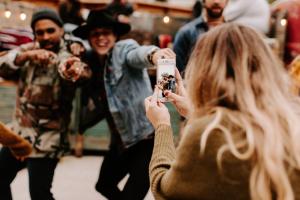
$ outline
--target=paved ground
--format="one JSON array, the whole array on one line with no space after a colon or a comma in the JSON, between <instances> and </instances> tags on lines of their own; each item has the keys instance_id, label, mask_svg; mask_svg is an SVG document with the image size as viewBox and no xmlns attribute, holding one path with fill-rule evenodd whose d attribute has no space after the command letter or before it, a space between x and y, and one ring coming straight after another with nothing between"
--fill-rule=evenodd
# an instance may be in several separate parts
<instances>
[{"instance_id":1,"label":"paved ground","mask_svg":"<svg viewBox=\"0 0 300 200\"><path fill-rule=\"evenodd\" d=\"M105 198L95 191L94 188L95 183L98 176L99 169L102 161L102 157L98 156L85 156L81 158L76 158L72 156L67 156L61 160L57 168L55 173L52 191L56 200L104 200ZM14 200L30 200L28 189L28 177L26 169L19 172L17 177L12 184L12 191ZM153 200L153 195L149 192L145 199L146 200ZM119 185L121 188L126 178Z\"/></svg>"}]
</instances>

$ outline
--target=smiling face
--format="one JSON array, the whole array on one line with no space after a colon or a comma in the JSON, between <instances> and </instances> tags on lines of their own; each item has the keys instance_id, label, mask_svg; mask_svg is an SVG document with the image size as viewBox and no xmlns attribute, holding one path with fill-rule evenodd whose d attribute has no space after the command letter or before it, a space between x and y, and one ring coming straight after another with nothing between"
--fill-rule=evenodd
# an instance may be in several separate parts
<instances>
[{"instance_id":1,"label":"smiling face","mask_svg":"<svg viewBox=\"0 0 300 200\"><path fill-rule=\"evenodd\" d=\"M100 56L107 55L110 50L112 49L116 42L117 38L112 28L95 28L91 30L89 34L89 42L93 50Z\"/></svg>"},{"instance_id":2,"label":"smiling face","mask_svg":"<svg viewBox=\"0 0 300 200\"><path fill-rule=\"evenodd\" d=\"M36 41L39 43L41 48L52 51L56 52L57 51L59 47L60 41L64 34L64 32L63 28L59 27L56 23L51 20L47 19L43 19L37 21L34 26L34 33Z\"/></svg>"}]
</instances>

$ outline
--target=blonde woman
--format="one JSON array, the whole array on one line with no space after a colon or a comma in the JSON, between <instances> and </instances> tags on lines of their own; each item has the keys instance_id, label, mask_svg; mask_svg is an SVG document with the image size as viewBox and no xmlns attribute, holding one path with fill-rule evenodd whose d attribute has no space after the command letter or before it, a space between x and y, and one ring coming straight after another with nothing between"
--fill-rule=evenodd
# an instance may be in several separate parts
<instances>
[{"instance_id":1,"label":"blonde woman","mask_svg":"<svg viewBox=\"0 0 300 200\"><path fill-rule=\"evenodd\" d=\"M197 43L188 65L186 77L187 89L187 94L185 94L178 73L177 77L181 95L171 93L167 94L181 113L188 117L188 122L185 128L183 137L175 153L169 114L166 107L158 101L155 94L145 100L147 116L155 127L155 143L150 166L151 189L156 199L243 199L266 200L276 199L285 200L300 199L300 175L299 171L300 163L300 105L298 97L290 92L290 80L289 76L260 36L252 29L239 25L229 23L218 27L210 31Z\"/></svg>"}]
</instances>

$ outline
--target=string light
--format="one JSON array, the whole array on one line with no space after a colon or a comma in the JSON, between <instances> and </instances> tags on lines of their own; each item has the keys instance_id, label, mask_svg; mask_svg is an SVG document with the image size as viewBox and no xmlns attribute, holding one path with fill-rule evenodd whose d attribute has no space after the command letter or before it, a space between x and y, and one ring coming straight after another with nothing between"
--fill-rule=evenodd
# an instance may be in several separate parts
<instances>
[{"instance_id":1,"label":"string light","mask_svg":"<svg viewBox=\"0 0 300 200\"><path fill-rule=\"evenodd\" d=\"M5 6L4 15L6 18L10 18L12 14L13 13L9 10L11 9L8 9L8 7L7 2L4 2L4 8Z\"/></svg>"},{"instance_id":2,"label":"string light","mask_svg":"<svg viewBox=\"0 0 300 200\"><path fill-rule=\"evenodd\" d=\"M280 23L282 26L286 26L287 22L287 20L286 19L282 19L281 18Z\"/></svg>"},{"instance_id":3,"label":"string light","mask_svg":"<svg viewBox=\"0 0 300 200\"><path fill-rule=\"evenodd\" d=\"M9 9L7 9L4 11L4 15L6 18L10 18L12 13L11 12Z\"/></svg>"},{"instance_id":4,"label":"string light","mask_svg":"<svg viewBox=\"0 0 300 200\"><path fill-rule=\"evenodd\" d=\"M163 22L166 24L168 24L170 21L170 17L168 16L164 16L163 18Z\"/></svg>"},{"instance_id":5,"label":"string light","mask_svg":"<svg viewBox=\"0 0 300 200\"><path fill-rule=\"evenodd\" d=\"M27 17L26 13L23 12L23 10L20 14L20 19L23 21L25 21Z\"/></svg>"},{"instance_id":6,"label":"string light","mask_svg":"<svg viewBox=\"0 0 300 200\"><path fill-rule=\"evenodd\" d=\"M19 7L20 11L20 15L19 16L22 21L25 21L27 17L26 13L24 12L24 8L21 4Z\"/></svg>"}]
</instances>

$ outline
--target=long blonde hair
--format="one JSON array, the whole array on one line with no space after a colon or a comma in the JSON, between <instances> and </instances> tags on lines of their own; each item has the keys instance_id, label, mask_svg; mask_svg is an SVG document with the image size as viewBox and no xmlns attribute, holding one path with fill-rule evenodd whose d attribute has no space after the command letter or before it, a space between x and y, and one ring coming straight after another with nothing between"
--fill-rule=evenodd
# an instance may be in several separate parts
<instances>
[{"instance_id":1,"label":"long blonde hair","mask_svg":"<svg viewBox=\"0 0 300 200\"><path fill-rule=\"evenodd\" d=\"M300 109L298 97L290 93L291 81L286 71L271 50L264 42L262 37L250 28L240 25L228 23L217 27L207 33L197 42L188 64L186 76L188 94L192 103L193 109L190 120L194 120L204 114L213 110L217 113L215 119L208 125L201 138L201 152L204 152L207 139L213 129L219 129L224 133L227 143L219 149L217 161L219 165L221 155L226 148L237 158L243 160L251 160L253 164L249 180L251 199L265 200L272 199L272 192L276 194L276 199L294 199L294 193L289 178L288 168L300 169ZM230 122L242 129L245 133L244 141L235 142L229 129L221 125L221 120L225 115Z\"/></svg>"}]
</instances>

